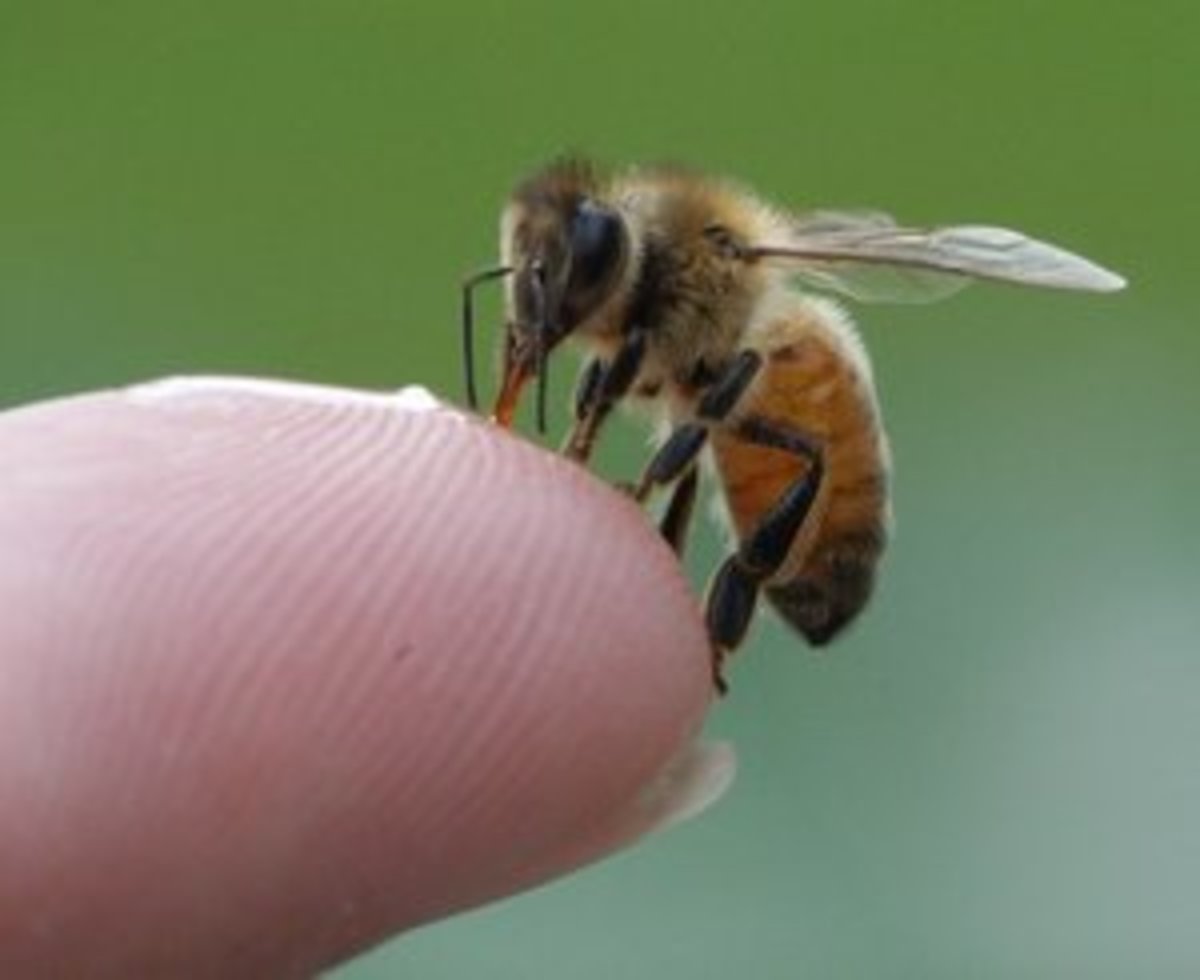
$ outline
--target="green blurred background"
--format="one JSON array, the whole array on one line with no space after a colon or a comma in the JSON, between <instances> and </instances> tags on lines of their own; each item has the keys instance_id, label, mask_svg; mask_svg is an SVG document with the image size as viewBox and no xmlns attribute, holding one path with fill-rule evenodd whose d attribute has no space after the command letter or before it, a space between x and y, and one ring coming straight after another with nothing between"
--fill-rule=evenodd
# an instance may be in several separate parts
<instances>
[{"instance_id":1,"label":"green blurred background","mask_svg":"<svg viewBox=\"0 0 1200 980\"><path fill-rule=\"evenodd\" d=\"M1178 977L1200 975L1200 561L1195 515L1200 494L1195 290L1200 6L1190 2L751 2L704 10L665 2L450 4L348 0L291 4L169 2L9 3L0 8L0 405L175 372L254 372L380 388L416 381L458 397L457 286L460 275L493 257L497 205L516 177L563 148L583 148L610 162L670 157L741 177L789 205L881 206L911 221L995 221L1058 240L1129 275L1131 291L1107 298L981 286L936 307L860 307L896 452L898 532L877 602L835 652L815 657L764 615L710 729L737 744L742 768L732 794L704 818L568 880L411 935L342 968L339 979L489 977ZM644 435L630 422L613 430L601 466L627 477L644 455ZM718 537L706 528L689 562L698 582L718 558Z\"/></svg>"}]
</instances>

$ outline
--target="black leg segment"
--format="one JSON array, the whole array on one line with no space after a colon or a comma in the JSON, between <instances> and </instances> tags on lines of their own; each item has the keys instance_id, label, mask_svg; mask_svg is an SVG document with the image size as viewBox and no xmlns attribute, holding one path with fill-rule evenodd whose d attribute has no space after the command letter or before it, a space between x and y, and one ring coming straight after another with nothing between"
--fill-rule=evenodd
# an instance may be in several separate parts
<instances>
[{"instance_id":1,"label":"black leg segment","mask_svg":"<svg viewBox=\"0 0 1200 980\"><path fill-rule=\"evenodd\" d=\"M783 423L756 415L750 415L738 421L734 431L738 437L753 444L785 451L810 460L816 459L820 454L820 447L815 441L800 431Z\"/></svg>"},{"instance_id":2,"label":"black leg segment","mask_svg":"<svg viewBox=\"0 0 1200 980\"><path fill-rule=\"evenodd\" d=\"M610 363L595 360L587 367L576 390L576 421L563 447L563 453L576 461L586 463L590 456L600 429L615 405L629 390L636 378L645 356L646 340L643 331L633 331L626 339Z\"/></svg>"},{"instance_id":3,"label":"black leg segment","mask_svg":"<svg viewBox=\"0 0 1200 980\"><path fill-rule=\"evenodd\" d=\"M683 554L688 530L694 509L698 485L698 470L693 466L675 485L667 509L660 522L660 533L680 558Z\"/></svg>"},{"instance_id":4,"label":"black leg segment","mask_svg":"<svg viewBox=\"0 0 1200 980\"><path fill-rule=\"evenodd\" d=\"M728 557L718 570L710 586L706 612L706 622L710 638L715 648L724 651L737 647L743 640L756 605L759 582L744 566L735 555Z\"/></svg>"},{"instance_id":5,"label":"black leg segment","mask_svg":"<svg viewBox=\"0 0 1200 980\"><path fill-rule=\"evenodd\" d=\"M651 459L638 482L634 496L640 501L644 501L654 487L670 484L680 477L689 467L694 467L696 459L706 442L708 434L707 426L701 423L686 423L675 428L668 438Z\"/></svg>"},{"instance_id":6,"label":"black leg segment","mask_svg":"<svg viewBox=\"0 0 1200 980\"><path fill-rule=\"evenodd\" d=\"M749 569L765 578L781 567L816 498L823 475L822 457L816 456L804 475L791 484L779 501L763 515L754 531L742 543L738 552L739 560Z\"/></svg>"},{"instance_id":7,"label":"black leg segment","mask_svg":"<svg viewBox=\"0 0 1200 980\"><path fill-rule=\"evenodd\" d=\"M654 488L674 482L691 466L707 441L708 425L721 422L731 411L759 371L763 359L757 351L745 349L726 365L700 400L697 411L698 421L679 424L651 459L636 485L635 497L643 502Z\"/></svg>"},{"instance_id":8,"label":"black leg segment","mask_svg":"<svg viewBox=\"0 0 1200 980\"><path fill-rule=\"evenodd\" d=\"M598 400L602 380L606 371L606 364L598 358L594 358L585 365L575 389L574 404L574 413L576 421L582 421L592 412Z\"/></svg>"},{"instance_id":9,"label":"black leg segment","mask_svg":"<svg viewBox=\"0 0 1200 980\"><path fill-rule=\"evenodd\" d=\"M641 331L635 331L627 337L604 374L599 396L601 402L616 402L628 392L634 381L644 359L646 348L645 334Z\"/></svg>"},{"instance_id":10,"label":"black leg segment","mask_svg":"<svg viewBox=\"0 0 1200 980\"><path fill-rule=\"evenodd\" d=\"M756 350L746 349L740 352L725 368L713 385L707 390L699 402L698 411L700 418L712 421L721 421L728 415L754 379L762 365L762 357Z\"/></svg>"}]
</instances>

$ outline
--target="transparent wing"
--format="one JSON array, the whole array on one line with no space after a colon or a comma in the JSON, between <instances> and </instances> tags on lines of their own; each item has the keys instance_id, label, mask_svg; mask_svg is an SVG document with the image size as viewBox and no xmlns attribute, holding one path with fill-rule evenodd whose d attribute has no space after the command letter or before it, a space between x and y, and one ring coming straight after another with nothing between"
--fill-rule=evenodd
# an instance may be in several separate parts
<instances>
[{"instance_id":1,"label":"transparent wing","mask_svg":"<svg viewBox=\"0 0 1200 980\"><path fill-rule=\"evenodd\" d=\"M843 261L831 262L823 261L810 263L806 260L793 270L795 278L804 285L822 292L841 294L862 302L921 303L935 302L958 292L970 284L971 280L963 275L895 264Z\"/></svg>"},{"instance_id":2,"label":"transparent wing","mask_svg":"<svg viewBox=\"0 0 1200 980\"><path fill-rule=\"evenodd\" d=\"M844 232L863 232L873 230L894 230L898 227L895 219L888 213L871 210L818 210L793 216L793 229L796 235L802 236Z\"/></svg>"},{"instance_id":3,"label":"transparent wing","mask_svg":"<svg viewBox=\"0 0 1200 980\"><path fill-rule=\"evenodd\" d=\"M857 299L921 302L943 298L966 285L973 278L1051 288L1103 292L1123 289L1125 280L1111 271L1059 247L1004 228L974 225L927 229L898 227L889 216L875 212L817 212L796 218L787 242L751 248L758 257L790 261L798 278L819 289L842 293Z\"/></svg>"}]
</instances>

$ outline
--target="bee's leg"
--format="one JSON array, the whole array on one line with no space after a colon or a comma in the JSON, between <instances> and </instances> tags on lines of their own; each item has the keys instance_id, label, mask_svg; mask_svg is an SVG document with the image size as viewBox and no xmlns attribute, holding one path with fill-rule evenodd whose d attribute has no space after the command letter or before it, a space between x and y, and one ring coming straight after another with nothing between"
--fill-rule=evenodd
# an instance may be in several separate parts
<instances>
[{"instance_id":1,"label":"bee's leg","mask_svg":"<svg viewBox=\"0 0 1200 980\"><path fill-rule=\"evenodd\" d=\"M579 378L574 395L574 421L577 423L582 421L592 412L598 401L601 383L607 370L607 363L598 357L588 359L585 364Z\"/></svg>"},{"instance_id":2,"label":"bee's leg","mask_svg":"<svg viewBox=\"0 0 1200 980\"><path fill-rule=\"evenodd\" d=\"M632 485L631 494L639 503L644 503L655 488L672 484L690 470L695 469L698 456L707 442L708 426L701 422L687 422L676 426L648 462L636 484Z\"/></svg>"},{"instance_id":3,"label":"bee's leg","mask_svg":"<svg viewBox=\"0 0 1200 980\"><path fill-rule=\"evenodd\" d=\"M633 494L639 502L644 502L655 487L669 484L680 478L687 469L692 466L707 440L709 426L725 420L756 376L762 364L762 356L756 351L747 349L740 352L725 368L700 399L697 408L698 420L682 423L675 428L649 462L634 487Z\"/></svg>"},{"instance_id":4,"label":"bee's leg","mask_svg":"<svg viewBox=\"0 0 1200 980\"><path fill-rule=\"evenodd\" d=\"M741 397L757 375L762 365L762 356L758 351L748 348L740 351L725 367L717 378L700 399L697 411L700 418L712 422L721 422L730 414Z\"/></svg>"},{"instance_id":5,"label":"bee's leg","mask_svg":"<svg viewBox=\"0 0 1200 980\"><path fill-rule=\"evenodd\" d=\"M574 417L572 426L564 441L561 452L576 461L586 464L591 454L599 428L607 411L601 409L600 398L602 384L609 369L609 364L600 358L593 358L586 363L577 383L574 398Z\"/></svg>"},{"instance_id":6,"label":"bee's leg","mask_svg":"<svg viewBox=\"0 0 1200 980\"><path fill-rule=\"evenodd\" d=\"M706 606L706 623L713 650L713 672L717 690L726 690L721 671L724 657L743 640L756 604L759 588L784 562L818 494L824 471L822 454L818 446L800 432L784 424L751 415L733 426L734 435L748 442L793 453L809 461L806 469L785 491L779 500L762 516L757 525L741 542L736 552L724 561L710 584Z\"/></svg>"},{"instance_id":7,"label":"bee's leg","mask_svg":"<svg viewBox=\"0 0 1200 980\"><path fill-rule=\"evenodd\" d=\"M576 420L563 446L563 454L585 465L590 456L600 429L617 402L628 392L637 376L645 355L646 341L644 332L636 330L630 333L611 361L606 363L598 359L591 361L586 367L576 391Z\"/></svg>"},{"instance_id":8,"label":"bee's leg","mask_svg":"<svg viewBox=\"0 0 1200 980\"><path fill-rule=\"evenodd\" d=\"M678 556L683 557L687 534L694 508L698 485L698 469L694 465L676 482L669 504L660 522L660 533Z\"/></svg>"}]
</instances>

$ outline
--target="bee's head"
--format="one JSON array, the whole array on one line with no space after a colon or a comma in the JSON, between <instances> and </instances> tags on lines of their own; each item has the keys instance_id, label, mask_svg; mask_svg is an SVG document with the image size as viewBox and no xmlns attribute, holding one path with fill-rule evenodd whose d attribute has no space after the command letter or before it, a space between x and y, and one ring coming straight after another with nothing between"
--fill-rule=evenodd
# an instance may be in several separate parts
<instances>
[{"instance_id":1,"label":"bee's head","mask_svg":"<svg viewBox=\"0 0 1200 980\"><path fill-rule=\"evenodd\" d=\"M552 350L605 304L621 280L631 252L628 229L618 211L597 198L598 184L590 168L573 161L555 164L517 189L502 220L502 254L512 277L509 290L502 387L493 413L505 425L510 421L523 385L533 376L539 380L539 427L543 429L547 357Z\"/></svg>"}]
</instances>

